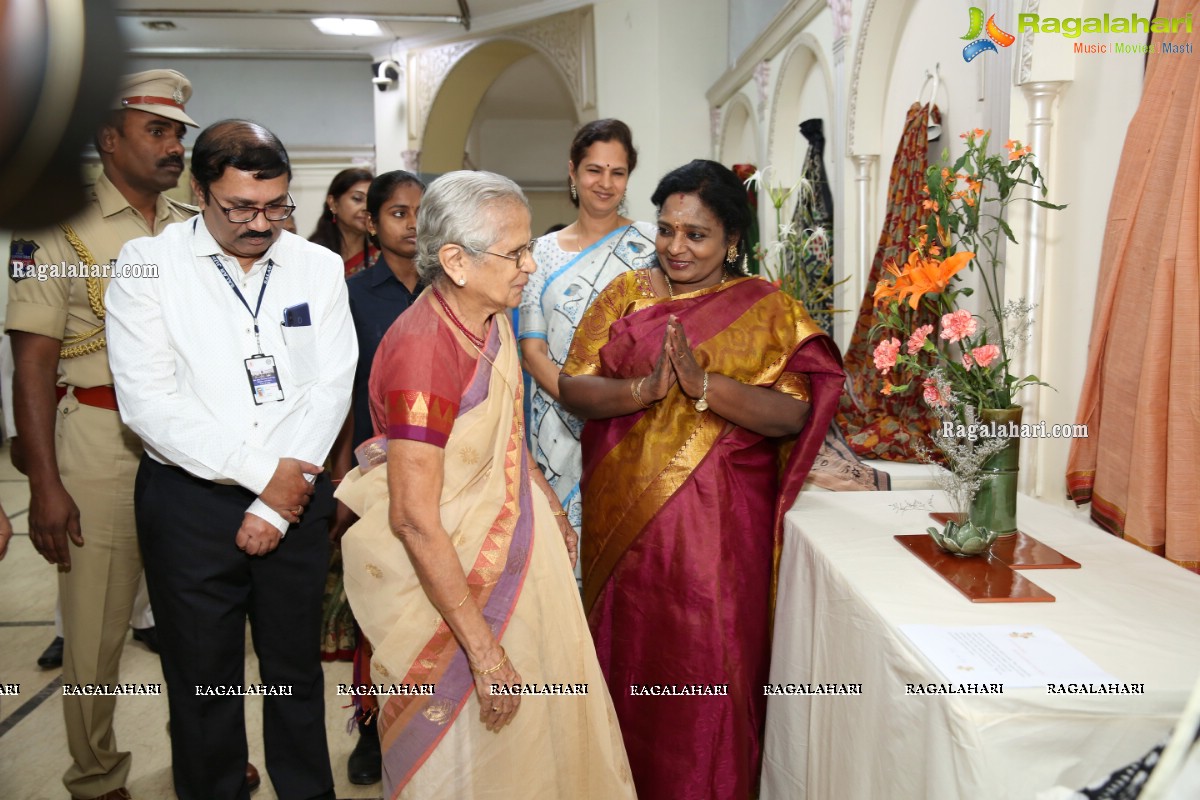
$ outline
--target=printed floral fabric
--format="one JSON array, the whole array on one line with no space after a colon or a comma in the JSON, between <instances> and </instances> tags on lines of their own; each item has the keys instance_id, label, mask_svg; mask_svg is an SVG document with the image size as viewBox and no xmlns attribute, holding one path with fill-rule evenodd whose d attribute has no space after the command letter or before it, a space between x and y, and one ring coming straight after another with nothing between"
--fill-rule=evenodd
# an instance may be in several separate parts
<instances>
[{"instance_id":1,"label":"printed floral fabric","mask_svg":"<svg viewBox=\"0 0 1200 800\"><path fill-rule=\"evenodd\" d=\"M927 126L931 118L936 122L941 118L935 106L914 104L908 111L905 127L891 170L886 214L882 233L860 306L859 316L844 358L848 392L842 396L837 419L851 449L861 457L897 461L919 461L914 448L915 442L924 441L936 426L936 418L923 403L920 393L912 390L887 397L881 393L883 382L874 366L873 351L879 340L888 338L894 333L878 331L873 339L869 333L876 320L873 293L877 282L883 278L885 262L891 259L903 264L907 259L911 239L922 222L921 204L928 161ZM936 326L936 317L920 309L913 311L903 308L909 332L925 322Z\"/></svg>"}]
</instances>

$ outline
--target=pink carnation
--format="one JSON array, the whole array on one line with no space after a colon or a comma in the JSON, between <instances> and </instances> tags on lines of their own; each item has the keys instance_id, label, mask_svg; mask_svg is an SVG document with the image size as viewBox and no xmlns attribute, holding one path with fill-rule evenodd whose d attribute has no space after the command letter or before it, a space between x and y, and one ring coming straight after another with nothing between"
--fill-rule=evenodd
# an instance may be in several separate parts
<instances>
[{"instance_id":1,"label":"pink carnation","mask_svg":"<svg viewBox=\"0 0 1200 800\"><path fill-rule=\"evenodd\" d=\"M970 352L962 352L962 363L964 367L969 372L974 364L974 363Z\"/></svg>"},{"instance_id":2,"label":"pink carnation","mask_svg":"<svg viewBox=\"0 0 1200 800\"><path fill-rule=\"evenodd\" d=\"M976 333L978 325L975 319L968 311L961 309L941 317L941 323L942 329L940 337L951 342L957 342Z\"/></svg>"},{"instance_id":3,"label":"pink carnation","mask_svg":"<svg viewBox=\"0 0 1200 800\"><path fill-rule=\"evenodd\" d=\"M916 354L922 347L928 336L934 330L932 325L927 324L921 326L915 330L909 338L907 344L907 352L910 356Z\"/></svg>"},{"instance_id":4,"label":"pink carnation","mask_svg":"<svg viewBox=\"0 0 1200 800\"><path fill-rule=\"evenodd\" d=\"M923 398L929 405L948 406L948 399L942 396L939 390L937 383L931 378L925 378L923 382Z\"/></svg>"},{"instance_id":5,"label":"pink carnation","mask_svg":"<svg viewBox=\"0 0 1200 800\"><path fill-rule=\"evenodd\" d=\"M1000 347L994 344L988 344L972 349L971 355L977 365L985 368L991 365L993 361L999 357L1000 353Z\"/></svg>"},{"instance_id":6,"label":"pink carnation","mask_svg":"<svg viewBox=\"0 0 1200 800\"><path fill-rule=\"evenodd\" d=\"M885 340L880 342L875 349L873 355L875 367L880 370L882 374L886 375L891 368L895 366L896 362L901 346L899 339L892 337L891 339Z\"/></svg>"}]
</instances>

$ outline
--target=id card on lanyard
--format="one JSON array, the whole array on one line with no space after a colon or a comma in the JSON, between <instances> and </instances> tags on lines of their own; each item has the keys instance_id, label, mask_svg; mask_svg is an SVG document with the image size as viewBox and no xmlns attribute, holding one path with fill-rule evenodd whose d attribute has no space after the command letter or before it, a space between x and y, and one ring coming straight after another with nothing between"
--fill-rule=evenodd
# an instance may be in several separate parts
<instances>
[{"instance_id":1,"label":"id card on lanyard","mask_svg":"<svg viewBox=\"0 0 1200 800\"><path fill-rule=\"evenodd\" d=\"M216 255L211 255L212 260L234 293L252 317L256 342L256 352L243 361L251 391L253 401L257 405L285 400L274 356L262 353L259 325L257 319L273 267L273 261L268 259L256 305L252 310L245 298Z\"/></svg>"}]
</instances>

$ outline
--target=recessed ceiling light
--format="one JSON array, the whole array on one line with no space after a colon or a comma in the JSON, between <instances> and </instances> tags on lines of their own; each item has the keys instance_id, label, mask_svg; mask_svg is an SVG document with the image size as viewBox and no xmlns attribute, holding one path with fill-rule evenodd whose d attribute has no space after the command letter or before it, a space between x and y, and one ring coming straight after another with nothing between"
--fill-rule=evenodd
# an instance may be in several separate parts
<instances>
[{"instance_id":1,"label":"recessed ceiling light","mask_svg":"<svg viewBox=\"0 0 1200 800\"><path fill-rule=\"evenodd\" d=\"M330 35L373 37L381 37L385 35L376 21L370 19L360 18L316 18L311 21L321 32Z\"/></svg>"},{"instance_id":2,"label":"recessed ceiling light","mask_svg":"<svg viewBox=\"0 0 1200 800\"><path fill-rule=\"evenodd\" d=\"M143 21L142 25L153 31L169 31L174 30L178 27L171 21L167 20L152 20L150 21Z\"/></svg>"}]
</instances>

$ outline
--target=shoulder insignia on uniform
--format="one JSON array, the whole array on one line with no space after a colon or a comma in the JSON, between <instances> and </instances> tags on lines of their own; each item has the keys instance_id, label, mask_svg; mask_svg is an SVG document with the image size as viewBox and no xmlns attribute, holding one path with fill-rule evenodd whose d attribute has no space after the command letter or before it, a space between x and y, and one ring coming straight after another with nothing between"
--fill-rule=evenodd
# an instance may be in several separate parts
<instances>
[{"instance_id":1,"label":"shoulder insignia on uniform","mask_svg":"<svg viewBox=\"0 0 1200 800\"><path fill-rule=\"evenodd\" d=\"M33 240L16 239L12 241L10 249L10 278L15 282L34 276L36 265L34 255L40 246Z\"/></svg>"},{"instance_id":2,"label":"shoulder insignia on uniform","mask_svg":"<svg viewBox=\"0 0 1200 800\"><path fill-rule=\"evenodd\" d=\"M168 196L165 198L169 204L184 210L194 215L200 213L199 207L191 204L184 203Z\"/></svg>"}]
</instances>

